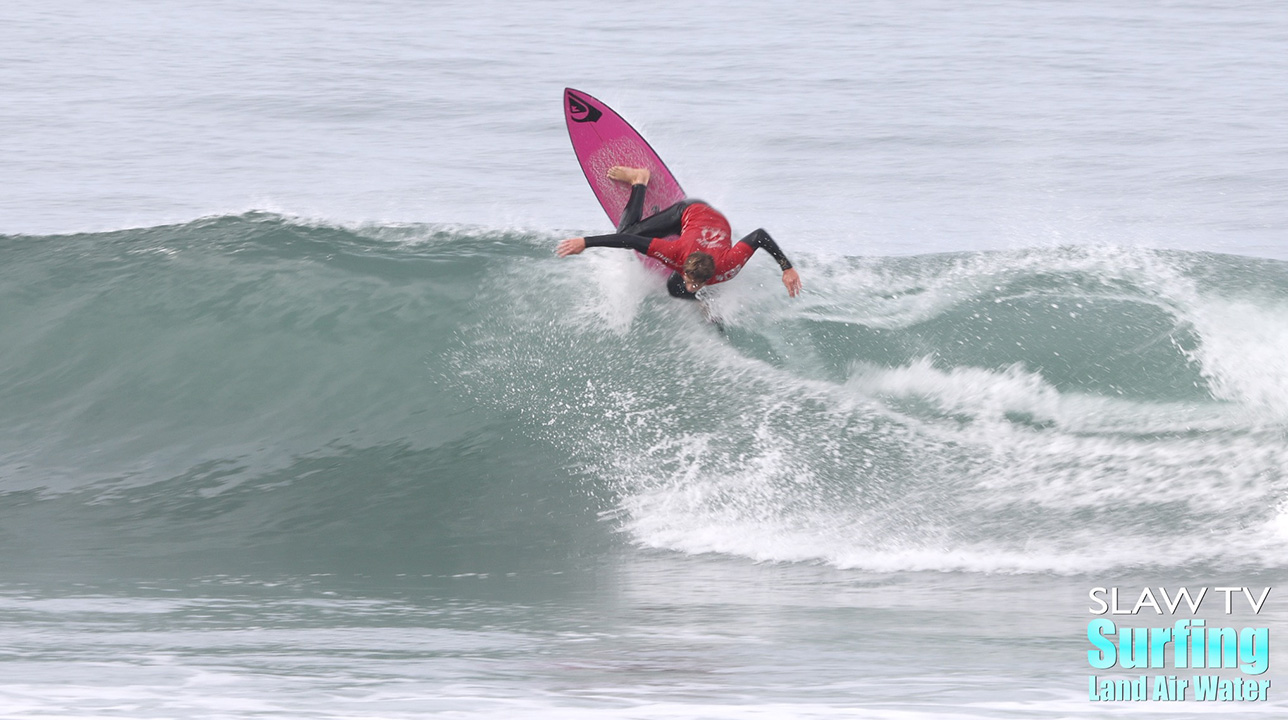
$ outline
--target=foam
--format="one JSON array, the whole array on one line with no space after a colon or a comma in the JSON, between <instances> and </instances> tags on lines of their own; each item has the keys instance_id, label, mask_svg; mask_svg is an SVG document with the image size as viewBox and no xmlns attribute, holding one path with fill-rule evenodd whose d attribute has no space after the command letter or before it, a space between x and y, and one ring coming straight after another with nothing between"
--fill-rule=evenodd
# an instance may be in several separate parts
<instances>
[{"instance_id":1,"label":"foam","mask_svg":"<svg viewBox=\"0 0 1288 720\"><path fill-rule=\"evenodd\" d=\"M1110 284L1102 293L1155 304L1196 327L1203 343L1192 355L1220 385L1212 402L1131 399L1059 390L1040 374L1015 363L1005 368L939 367L930 355L896 368L857 363L842 383L817 382L719 348L698 338L686 351L734 376L745 394L736 411L702 432L688 431L645 447L628 442L617 448L606 472L621 480L623 528L643 546L693 553L726 553L763 561L814 561L874 571L939 570L1076 573L1122 567L1231 563L1276 566L1283 561L1285 515L1265 510L1288 460L1276 420L1288 390L1279 377L1285 365L1270 363L1284 341L1279 310L1252 311L1199 288L1173 260L1149 251L1105 249L972 257L953 263L913 299L895 298L894 306L849 316L837 314L835 301L816 301L801 311L808 316L830 308L831 317L898 327L927 321L972 296L987 297L1015 278L1076 268ZM725 318L747 328L783 323L783 309L748 310L746 290L727 299ZM882 274L861 265L818 292L842 298ZM848 423L872 422L871 432L839 444L821 436ZM1270 329L1246 356L1240 354L1260 329ZM750 439L753 448L729 453L723 448ZM796 410L802 402L815 405L809 414ZM890 290L889 279L872 294Z\"/></svg>"}]
</instances>

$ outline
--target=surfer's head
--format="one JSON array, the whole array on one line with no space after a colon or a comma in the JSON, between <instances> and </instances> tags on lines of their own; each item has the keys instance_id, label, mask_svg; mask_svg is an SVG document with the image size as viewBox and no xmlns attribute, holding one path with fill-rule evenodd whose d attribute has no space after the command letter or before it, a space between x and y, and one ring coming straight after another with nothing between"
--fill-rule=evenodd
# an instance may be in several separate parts
<instances>
[{"instance_id":1,"label":"surfer's head","mask_svg":"<svg viewBox=\"0 0 1288 720\"><path fill-rule=\"evenodd\" d=\"M691 294L706 285L715 274L715 263L713 257L708 253L697 251L688 255L683 266L683 278L687 289Z\"/></svg>"}]
</instances>

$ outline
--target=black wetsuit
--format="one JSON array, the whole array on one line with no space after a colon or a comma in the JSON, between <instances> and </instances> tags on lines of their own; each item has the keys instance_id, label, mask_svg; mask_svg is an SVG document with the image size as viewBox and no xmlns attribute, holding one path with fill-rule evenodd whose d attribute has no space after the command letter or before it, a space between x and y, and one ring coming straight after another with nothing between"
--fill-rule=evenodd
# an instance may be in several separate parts
<instances>
[{"instance_id":1,"label":"black wetsuit","mask_svg":"<svg viewBox=\"0 0 1288 720\"><path fill-rule=\"evenodd\" d=\"M586 237L586 247L610 247L629 248L658 259L672 266L684 259L672 257L665 247L658 246L659 238L682 234L685 230L685 213L693 206L703 206L718 217L727 234L727 222L716 212L700 200L686 199L672 205L646 218L640 219L647 186L638 184L633 186L616 234ZM784 272L793 266L765 229L758 229L737 241L750 247L750 252L763 248L775 259ZM681 272L675 271L666 284L671 295L686 299L695 299L695 295L686 289ZM711 284L731 278L742 267L739 262L735 267L712 280Z\"/></svg>"}]
</instances>

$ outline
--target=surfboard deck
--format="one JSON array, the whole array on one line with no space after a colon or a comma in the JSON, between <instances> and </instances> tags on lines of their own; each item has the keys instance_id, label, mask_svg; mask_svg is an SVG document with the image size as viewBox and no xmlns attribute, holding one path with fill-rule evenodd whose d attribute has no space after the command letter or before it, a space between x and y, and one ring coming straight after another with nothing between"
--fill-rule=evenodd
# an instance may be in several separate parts
<instances>
[{"instance_id":1,"label":"surfboard deck","mask_svg":"<svg viewBox=\"0 0 1288 720\"><path fill-rule=\"evenodd\" d=\"M593 193L616 229L630 194L630 185L607 178L607 170L616 165L647 168L652 175L645 195L643 217L648 216L685 198L685 194L674 176L646 140L624 119L604 103L584 92L565 87L564 102L566 123L574 151ZM650 269L669 274L669 270L657 260L640 256Z\"/></svg>"}]
</instances>

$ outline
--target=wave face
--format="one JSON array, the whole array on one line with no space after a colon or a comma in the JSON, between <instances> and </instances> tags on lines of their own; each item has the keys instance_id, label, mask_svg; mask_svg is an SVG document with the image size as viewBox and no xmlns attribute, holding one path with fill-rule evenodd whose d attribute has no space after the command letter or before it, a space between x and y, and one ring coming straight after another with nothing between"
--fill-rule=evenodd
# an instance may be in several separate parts
<instances>
[{"instance_id":1,"label":"wave face","mask_svg":"<svg viewBox=\"0 0 1288 720\"><path fill-rule=\"evenodd\" d=\"M715 552L768 561L813 561L880 572L924 569L1017 572L1078 572L1127 567L1284 564L1288 520L1281 503L1288 456L1288 264L1213 254L1099 247L879 258L801 258L808 294L790 301L763 258L710 298L727 331L705 323L694 304L675 302L627 253L604 251L555 260L550 235L437 226L341 227L249 214L102 234L0 237L0 553L9 567L395 568L410 571L470 568L492 572L588 555L619 541L689 553Z\"/></svg>"}]
</instances>

